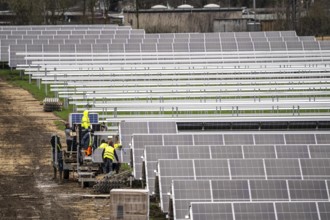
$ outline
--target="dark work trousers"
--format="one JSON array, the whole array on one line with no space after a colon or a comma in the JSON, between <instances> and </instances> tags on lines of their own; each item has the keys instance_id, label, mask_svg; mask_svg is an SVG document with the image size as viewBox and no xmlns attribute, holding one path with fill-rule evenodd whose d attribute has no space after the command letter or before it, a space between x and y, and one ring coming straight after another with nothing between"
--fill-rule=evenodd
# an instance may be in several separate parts
<instances>
[{"instance_id":1,"label":"dark work trousers","mask_svg":"<svg viewBox=\"0 0 330 220\"><path fill-rule=\"evenodd\" d=\"M73 145L72 147L73 141L71 140L66 140L67 147L67 151L71 151L71 148L73 151Z\"/></svg>"},{"instance_id":2,"label":"dark work trousers","mask_svg":"<svg viewBox=\"0 0 330 220\"><path fill-rule=\"evenodd\" d=\"M110 173L108 172L112 171L112 162L114 161L110 160L112 159L106 158L104 160L104 168L103 172L106 173Z\"/></svg>"}]
</instances>

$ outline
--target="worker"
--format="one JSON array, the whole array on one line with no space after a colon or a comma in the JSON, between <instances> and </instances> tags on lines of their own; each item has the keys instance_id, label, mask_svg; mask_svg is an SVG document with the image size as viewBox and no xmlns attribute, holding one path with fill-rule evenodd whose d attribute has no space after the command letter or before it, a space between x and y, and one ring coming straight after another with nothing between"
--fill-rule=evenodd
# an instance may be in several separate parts
<instances>
[{"instance_id":1,"label":"worker","mask_svg":"<svg viewBox=\"0 0 330 220\"><path fill-rule=\"evenodd\" d=\"M88 129L87 134L86 132L82 139L82 145L81 145L84 150L85 150L85 154L86 156L90 156L92 153L92 151L94 143L94 131L90 129Z\"/></svg>"},{"instance_id":2,"label":"worker","mask_svg":"<svg viewBox=\"0 0 330 220\"><path fill-rule=\"evenodd\" d=\"M108 129L105 123L106 122L102 122L100 125L100 131L107 131Z\"/></svg>"},{"instance_id":3,"label":"worker","mask_svg":"<svg viewBox=\"0 0 330 220\"><path fill-rule=\"evenodd\" d=\"M73 137L71 135L72 128L71 130L70 125L71 124L67 123L64 125L66 126L65 130L66 140L67 147L67 151L72 151L73 149Z\"/></svg>"},{"instance_id":4,"label":"worker","mask_svg":"<svg viewBox=\"0 0 330 220\"><path fill-rule=\"evenodd\" d=\"M114 145L114 149L119 150L123 149L122 148L122 144L120 143L119 136L116 136L115 139Z\"/></svg>"},{"instance_id":5,"label":"worker","mask_svg":"<svg viewBox=\"0 0 330 220\"><path fill-rule=\"evenodd\" d=\"M108 174L109 177L112 173L112 165L115 158L119 164L119 160L115 150L112 145L113 145L112 141L110 140L107 146L106 145L103 153L104 165L104 173Z\"/></svg>"},{"instance_id":6,"label":"worker","mask_svg":"<svg viewBox=\"0 0 330 220\"><path fill-rule=\"evenodd\" d=\"M102 139L101 142L100 146L97 148L105 149L107 145L108 145L104 139Z\"/></svg>"},{"instance_id":7,"label":"worker","mask_svg":"<svg viewBox=\"0 0 330 220\"><path fill-rule=\"evenodd\" d=\"M81 120L81 127L86 130L87 129L91 128L90 127L90 122L89 115L88 117L89 112L88 110L84 110L82 119Z\"/></svg>"},{"instance_id":8,"label":"worker","mask_svg":"<svg viewBox=\"0 0 330 220\"><path fill-rule=\"evenodd\" d=\"M90 121L89 116L88 117L89 112L88 110L84 110L82 119L81 120L81 137L82 137L87 133L88 129L91 129Z\"/></svg>"},{"instance_id":9,"label":"worker","mask_svg":"<svg viewBox=\"0 0 330 220\"><path fill-rule=\"evenodd\" d=\"M54 171L53 181L54 180L56 180L57 174L57 169L58 167L59 175L59 183L62 183L63 181L63 163L62 150L62 146L60 141L60 137L55 134L53 134L50 141L52 149L52 163ZM57 160L57 164L56 166L56 162Z\"/></svg>"}]
</instances>

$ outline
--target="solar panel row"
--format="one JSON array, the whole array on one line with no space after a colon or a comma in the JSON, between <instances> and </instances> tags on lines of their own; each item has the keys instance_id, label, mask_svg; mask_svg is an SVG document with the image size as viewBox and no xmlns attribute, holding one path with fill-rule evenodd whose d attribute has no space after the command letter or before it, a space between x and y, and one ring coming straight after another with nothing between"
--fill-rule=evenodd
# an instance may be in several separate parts
<instances>
[{"instance_id":1,"label":"solar panel row","mask_svg":"<svg viewBox=\"0 0 330 220\"><path fill-rule=\"evenodd\" d=\"M266 180L287 179L296 180L319 179L330 180L330 159L210 159L182 159L178 160L168 159L158 159L159 190L161 205L161 209L167 213L169 206L169 198L168 194L171 190L171 184L173 180L193 180L216 179L224 180L257 179Z\"/></svg>"},{"instance_id":2,"label":"solar panel row","mask_svg":"<svg viewBox=\"0 0 330 220\"><path fill-rule=\"evenodd\" d=\"M190 203L199 202L240 202L277 201L288 201L292 202L297 201L329 201L328 181L322 180L173 180L171 197L174 205L173 209L174 219L184 219L187 214Z\"/></svg>"},{"instance_id":3,"label":"solar panel row","mask_svg":"<svg viewBox=\"0 0 330 220\"><path fill-rule=\"evenodd\" d=\"M238 159L265 158L278 158L282 159L287 158L329 158L330 152L330 145L239 145L209 146L200 145L194 146L189 145L189 146L145 146L144 159L145 171L145 175L148 190L151 194L155 192L154 183L156 175L157 165L159 159L225 159L234 158Z\"/></svg>"},{"instance_id":4,"label":"solar panel row","mask_svg":"<svg viewBox=\"0 0 330 220\"><path fill-rule=\"evenodd\" d=\"M230 220L256 220L258 219L267 220L326 220L330 218L330 202L263 202L265 203L257 202L250 203L244 202L238 202L236 203L192 203L191 206L191 213L190 211L191 220L217 220L221 219Z\"/></svg>"},{"instance_id":5,"label":"solar panel row","mask_svg":"<svg viewBox=\"0 0 330 220\"><path fill-rule=\"evenodd\" d=\"M132 146L133 152L133 158L134 176L139 180L142 176L142 158L145 147L150 145L157 146L180 145L252 145L285 145L327 144L330 142L328 132L319 133L315 132L289 132L271 132L249 133L206 133L184 134L133 134Z\"/></svg>"}]
</instances>

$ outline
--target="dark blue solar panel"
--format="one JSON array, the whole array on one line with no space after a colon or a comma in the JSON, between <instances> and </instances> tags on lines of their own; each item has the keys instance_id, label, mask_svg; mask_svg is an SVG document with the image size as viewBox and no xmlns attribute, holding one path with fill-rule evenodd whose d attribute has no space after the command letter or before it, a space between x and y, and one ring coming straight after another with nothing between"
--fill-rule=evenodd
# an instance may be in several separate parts
<instances>
[{"instance_id":1,"label":"dark blue solar panel","mask_svg":"<svg viewBox=\"0 0 330 220\"><path fill-rule=\"evenodd\" d=\"M79 124L81 123L81 119L83 116L83 114L81 113L71 113L70 116L70 122L71 126L73 124ZM89 113L89 117L91 125L92 124L96 124L100 123L98 121L98 114L96 113Z\"/></svg>"}]
</instances>

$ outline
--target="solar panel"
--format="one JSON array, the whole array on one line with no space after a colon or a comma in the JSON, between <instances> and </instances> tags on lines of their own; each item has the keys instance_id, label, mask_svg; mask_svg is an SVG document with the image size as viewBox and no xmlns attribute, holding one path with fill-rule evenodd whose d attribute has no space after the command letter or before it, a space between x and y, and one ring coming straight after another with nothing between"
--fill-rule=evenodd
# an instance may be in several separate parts
<instances>
[{"instance_id":1,"label":"solar panel","mask_svg":"<svg viewBox=\"0 0 330 220\"><path fill-rule=\"evenodd\" d=\"M122 139L122 144L124 147L128 147L131 145L132 139L132 134L136 133L141 134L149 134L154 133L152 134L161 133L176 133L177 131L177 127L175 122L169 122L163 121L165 122L122 122L120 123L119 132ZM140 159L141 156L143 156L143 150L142 151L142 153L136 155L135 160ZM124 162L130 162L130 158L127 156L128 157L124 157ZM143 147L146 145L143 145L141 149L144 149ZM142 176L138 175L138 179ZM140 174L140 169L139 172Z\"/></svg>"},{"instance_id":2,"label":"solar panel","mask_svg":"<svg viewBox=\"0 0 330 220\"><path fill-rule=\"evenodd\" d=\"M270 51L270 47L269 42L253 42L255 51Z\"/></svg>"},{"instance_id":3,"label":"solar panel","mask_svg":"<svg viewBox=\"0 0 330 220\"><path fill-rule=\"evenodd\" d=\"M200 160L196 159L195 161L194 159L194 174L196 179L228 179L229 175L228 162L225 160Z\"/></svg>"},{"instance_id":4,"label":"solar panel","mask_svg":"<svg viewBox=\"0 0 330 220\"><path fill-rule=\"evenodd\" d=\"M125 52L141 52L140 44L138 43L132 43L128 44L125 44Z\"/></svg>"},{"instance_id":5,"label":"solar panel","mask_svg":"<svg viewBox=\"0 0 330 220\"><path fill-rule=\"evenodd\" d=\"M210 146L176 146L178 158L181 159L210 159L212 158L210 154L209 147ZM165 148L167 147L166 145Z\"/></svg>"},{"instance_id":6,"label":"solar panel","mask_svg":"<svg viewBox=\"0 0 330 220\"><path fill-rule=\"evenodd\" d=\"M301 166L301 170L303 175L305 179L320 179L318 178L326 179L324 178L329 179L330 177L330 159L300 159Z\"/></svg>"},{"instance_id":7,"label":"solar panel","mask_svg":"<svg viewBox=\"0 0 330 220\"><path fill-rule=\"evenodd\" d=\"M70 126L72 126L74 124L81 124L81 120L83 116L83 114L81 113L70 113L69 118ZM99 124L98 115L99 114L94 113L90 113L88 114L90 121L90 123L93 124Z\"/></svg>"},{"instance_id":8,"label":"solar panel","mask_svg":"<svg viewBox=\"0 0 330 220\"><path fill-rule=\"evenodd\" d=\"M302 50L303 48L302 42L286 42L287 48L289 50Z\"/></svg>"},{"instance_id":9,"label":"solar panel","mask_svg":"<svg viewBox=\"0 0 330 220\"><path fill-rule=\"evenodd\" d=\"M306 180L304 181L290 181L288 182L290 191L290 196L291 200L319 200L317 201L324 200L328 200L328 192L327 188L326 183L325 181L311 180Z\"/></svg>"},{"instance_id":10,"label":"solar panel","mask_svg":"<svg viewBox=\"0 0 330 220\"><path fill-rule=\"evenodd\" d=\"M286 181L284 180L273 180L269 181L261 180L250 180L250 184L249 184L251 191L251 199L254 201L261 201L266 200L264 201L279 200L289 200L289 198Z\"/></svg>"},{"instance_id":11,"label":"solar panel","mask_svg":"<svg viewBox=\"0 0 330 220\"><path fill-rule=\"evenodd\" d=\"M308 148L307 145L277 145L276 148L277 157L280 158L309 158Z\"/></svg>"},{"instance_id":12,"label":"solar panel","mask_svg":"<svg viewBox=\"0 0 330 220\"><path fill-rule=\"evenodd\" d=\"M173 52L189 52L189 45L186 41L185 43L173 43Z\"/></svg>"},{"instance_id":13,"label":"solar panel","mask_svg":"<svg viewBox=\"0 0 330 220\"><path fill-rule=\"evenodd\" d=\"M233 179L264 179L265 177L265 172L263 162L262 160L244 159L245 160L239 159L231 159L229 160L230 168L230 173Z\"/></svg>"},{"instance_id":14,"label":"solar panel","mask_svg":"<svg viewBox=\"0 0 330 220\"><path fill-rule=\"evenodd\" d=\"M266 159L265 162L266 172L268 179L301 179L302 174L301 173L298 159Z\"/></svg>"},{"instance_id":15,"label":"solar panel","mask_svg":"<svg viewBox=\"0 0 330 220\"><path fill-rule=\"evenodd\" d=\"M315 138L314 134L285 134L286 144L316 144L315 142Z\"/></svg>"},{"instance_id":16,"label":"solar panel","mask_svg":"<svg viewBox=\"0 0 330 220\"><path fill-rule=\"evenodd\" d=\"M206 180L204 182L203 180L197 181L186 181L177 180L173 181L173 198L175 205L173 208L174 219L184 219L188 211L189 203L192 201L211 201L211 197L210 182Z\"/></svg>"},{"instance_id":17,"label":"solar panel","mask_svg":"<svg viewBox=\"0 0 330 220\"><path fill-rule=\"evenodd\" d=\"M318 206L321 219L322 220L330 219L330 203L328 202L318 202Z\"/></svg>"},{"instance_id":18,"label":"solar panel","mask_svg":"<svg viewBox=\"0 0 330 220\"><path fill-rule=\"evenodd\" d=\"M219 41L217 42L205 42L205 50L206 52L210 52L215 51L213 52L218 52L222 50L221 47L221 45Z\"/></svg>"},{"instance_id":19,"label":"solar panel","mask_svg":"<svg viewBox=\"0 0 330 220\"><path fill-rule=\"evenodd\" d=\"M124 136L128 135L132 135L134 133L148 133L148 122L120 122L120 134Z\"/></svg>"},{"instance_id":20,"label":"solar panel","mask_svg":"<svg viewBox=\"0 0 330 220\"><path fill-rule=\"evenodd\" d=\"M141 44L141 52L156 52L157 50L156 43L145 43Z\"/></svg>"},{"instance_id":21,"label":"solar panel","mask_svg":"<svg viewBox=\"0 0 330 220\"><path fill-rule=\"evenodd\" d=\"M226 146L210 146L210 148L212 159L218 159L243 158L243 151L241 146L239 145L232 145L228 146L224 145Z\"/></svg>"},{"instance_id":22,"label":"solar panel","mask_svg":"<svg viewBox=\"0 0 330 220\"><path fill-rule=\"evenodd\" d=\"M197 134L193 136L194 145L223 145L223 138L222 134L203 134L199 135Z\"/></svg>"},{"instance_id":23,"label":"solar panel","mask_svg":"<svg viewBox=\"0 0 330 220\"><path fill-rule=\"evenodd\" d=\"M313 158L330 158L330 145L309 145L309 151L312 159Z\"/></svg>"},{"instance_id":24,"label":"solar panel","mask_svg":"<svg viewBox=\"0 0 330 220\"><path fill-rule=\"evenodd\" d=\"M222 204L216 203L192 203L191 206L191 220L207 220L205 219L212 220L220 220L218 219L225 220L234 220L233 215L232 205L227 203L228 204L220 203Z\"/></svg>"},{"instance_id":25,"label":"solar panel","mask_svg":"<svg viewBox=\"0 0 330 220\"><path fill-rule=\"evenodd\" d=\"M193 136L189 134L166 134L168 135L164 135L164 145L193 145Z\"/></svg>"},{"instance_id":26,"label":"solar panel","mask_svg":"<svg viewBox=\"0 0 330 220\"><path fill-rule=\"evenodd\" d=\"M315 41L310 41L312 42L306 41L304 41L302 42L304 50L319 50L320 48L319 43Z\"/></svg>"},{"instance_id":27,"label":"solar panel","mask_svg":"<svg viewBox=\"0 0 330 220\"><path fill-rule=\"evenodd\" d=\"M103 163L103 153L104 149L98 148L97 148L93 151L92 158L93 163Z\"/></svg>"},{"instance_id":28,"label":"solar panel","mask_svg":"<svg viewBox=\"0 0 330 220\"><path fill-rule=\"evenodd\" d=\"M243 146L244 156L244 158L276 158L276 156L275 149L273 145L246 145L248 146Z\"/></svg>"},{"instance_id":29,"label":"solar panel","mask_svg":"<svg viewBox=\"0 0 330 220\"><path fill-rule=\"evenodd\" d=\"M250 200L249 189L248 181L244 180L236 180L232 181L226 180L212 180L211 183L212 201L248 201Z\"/></svg>"},{"instance_id":30,"label":"solar panel","mask_svg":"<svg viewBox=\"0 0 330 220\"><path fill-rule=\"evenodd\" d=\"M221 42L221 45L222 51L238 51L237 44L236 42Z\"/></svg>"},{"instance_id":31,"label":"solar panel","mask_svg":"<svg viewBox=\"0 0 330 220\"><path fill-rule=\"evenodd\" d=\"M321 50L330 50L330 42L326 41L319 41L319 46Z\"/></svg>"},{"instance_id":32,"label":"solar panel","mask_svg":"<svg viewBox=\"0 0 330 220\"><path fill-rule=\"evenodd\" d=\"M271 51L285 51L287 50L285 42L275 41L271 41L269 42L270 44Z\"/></svg>"},{"instance_id":33,"label":"solar panel","mask_svg":"<svg viewBox=\"0 0 330 220\"><path fill-rule=\"evenodd\" d=\"M325 134L315 134L316 138L317 144L328 144L330 143L330 139L329 135Z\"/></svg>"},{"instance_id":34,"label":"solar panel","mask_svg":"<svg viewBox=\"0 0 330 220\"><path fill-rule=\"evenodd\" d=\"M205 52L205 44L200 42L190 42L189 45L189 51L192 52Z\"/></svg>"},{"instance_id":35,"label":"solar panel","mask_svg":"<svg viewBox=\"0 0 330 220\"><path fill-rule=\"evenodd\" d=\"M237 47L238 47L238 51L252 51L254 50L253 43L251 42L238 42Z\"/></svg>"},{"instance_id":36,"label":"solar panel","mask_svg":"<svg viewBox=\"0 0 330 220\"><path fill-rule=\"evenodd\" d=\"M236 203L233 205L235 216L235 220L255 220L259 219L268 220L276 220L275 215L274 207L272 203Z\"/></svg>"},{"instance_id":37,"label":"solar panel","mask_svg":"<svg viewBox=\"0 0 330 220\"><path fill-rule=\"evenodd\" d=\"M149 129L149 133L151 134L156 133L160 134L161 133L165 134L166 133L177 133L177 126L175 122L169 122L163 121L165 122L148 122Z\"/></svg>"},{"instance_id":38,"label":"solar panel","mask_svg":"<svg viewBox=\"0 0 330 220\"><path fill-rule=\"evenodd\" d=\"M157 47L157 51L160 52L173 52L173 50L172 43L163 43L163 40L162 43L160 43L156 45Z\"/></svg>"},{"instance_id":39,"label":"solar panel","mask_svg":"<svg viewBox=\"0 0 330 220\"><path fill-rule=\"evenodd\" d=\"M316 204L317 203L311 203L304 202L300 203L277 203L275 204L278 217L277 219L280 220L298 220L296 219L303 220L319 220L318 215Z\"/></svg>"},{"instance_id":40,"label":"solar panel","mask_svg":"<svg viewBox=\"0 0 330 220\"><path fill-rule=\"evenodd\" d=\"M253 137L252 135L248 134L224 134L224 144L227 145L250 145L254 144Z\"/></svg>"},{"instance_id":41,"label":"solar panel","mask_svg":"<svg viewBox=\"0 0 330 220\"><path fill-rule=\"evenodd\" d=\"M283 134L254 134L255 144L284 144L284 138Z\"/></svg>"}]
</instances>

